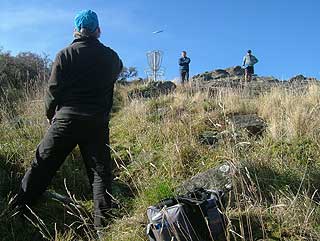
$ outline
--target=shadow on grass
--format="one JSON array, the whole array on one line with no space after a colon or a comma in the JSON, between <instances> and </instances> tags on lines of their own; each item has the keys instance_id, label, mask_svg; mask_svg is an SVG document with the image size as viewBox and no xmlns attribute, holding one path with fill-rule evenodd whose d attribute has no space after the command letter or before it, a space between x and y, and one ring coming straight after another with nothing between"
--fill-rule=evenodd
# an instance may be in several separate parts
<instances>
[{"instance_id":1,"label":"shadow on grass","mask_svg":"<svg viewBox=\"0 0 320 241\"><path fill-rule=\"evenodd\" d=\"M250 174L251 180L255 186L258 190L263 200L267 201L267 203L272 203L275 194L280 191L290 191L293 195L297 195L299 192L307 195L315 200L319 200L319 194L316 192L320 185L320 168L313 165L307 166L309 165L302 166L301 169L287 168L279 169L281 168L273 168L270 164L270 166L253 163L247 163L246 165L247 169ZM245 170L242 171L246 172Z\"/></svg>"}]
</instances>

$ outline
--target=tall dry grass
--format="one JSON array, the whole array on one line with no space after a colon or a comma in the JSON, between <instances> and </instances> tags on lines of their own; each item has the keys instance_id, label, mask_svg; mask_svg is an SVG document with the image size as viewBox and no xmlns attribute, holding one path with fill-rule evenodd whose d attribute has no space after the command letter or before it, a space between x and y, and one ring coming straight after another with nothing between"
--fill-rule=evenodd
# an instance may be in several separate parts
<instances>
[{"instance_id":1,"label":"tall dry grass","mask_svg":"<svg viewBox=\"0 0 320 241\"><path fill-rule=\"evenodd\" d=\"M115 187L114 197L120 204L120 208L114 211L114 217L105 232L105 240L129 241L146 240L145 227L147 222L145 212L147 207L166 197L174 195L175 188L188 178L209 168L216 167L223 163L228 163L234 167L233 189L229 194L229 201L225 211L229 220L227 235L229 240L320 240L318 189L320 182L319 134L320 122L319 112L320 86L314 83L303 90L278 87L258 95L251 95L249 91L241 89L221 89L214 94L209 90L192 89L179 87L174 93L149 99L138 98L130 99L126 96L132 87L117 87L117 110L112 114L111 125L111 145L114 159ZM5 120L0 123L4 138L0 140L0 158L11 166L25 167L20 164L29 162L37 141L41 138L47 127L41 116L41 102L27 100L18 111L17 117L23 120L22 124L17 126L11 122ZM234 113L255 113L267 122L267 129L261 138L251 137L244 132L235 130L227 123L228 116ZM78 174L73 171L79 162L79 154L76 150L53 184L53 189L63 191L59 188L65 175L73 174L70 192L82 197L82 191L87 190L85 184L81 184L83 188L77 188L77 184L85 182L81 166ZM46 219L49 231L55 240L69 240L82 237L68 228L56 227ZM203 145L199 140L199 135L205 131L222 132L227 133L217 147ZM15 227L16 232L22 227ZM89 238L83 235L84 240Z\"/></svg>"},{"instance_id":2,"label":"tall dry grass","mask_svg":"<svg viewBox=\"0 0 320 241\"><path fill-rule=\"evenodd\" d=\"M150 185L158 180L165 180L172 184L168 185L175 187L185 179L199 172L218 165L223 162L227 162L236 167L234 179L234 189L231 193L231 203L227 210L230 222L228 237L232 240L251 240L271 238L285 240L317 240L319 236L318 226L319 214L317 189L319 172L319 142L317 138L319 129L319 86L315 84L309 86L304 90L277 87L267 92L252 96L250 92L239 89L225 89L212 96L209 91L190 91L182 89L170 95L149 100L137 99L130 102L112 121L112 136L114 149L121 158L124 167L119 167L119 178L134 184L136 191L134 204L130 206L130 214L116 220L108 232L110 239L116 236L118 240L146 240L143 230L146 222L145 211L148 205L156 203L162 196L155 195L148 199L148 193L156 193L161 189L161 185ZM241 141L249 145L244 147L226 139L217 149L199 144L198 136L204 130L225 131L234 132L227 124L226 117L232 113L255 113L264 119L269 127L262 138L256 139L244 135ZM126 142L118 142L122 138Z\"/></svg>"}]
</instances>

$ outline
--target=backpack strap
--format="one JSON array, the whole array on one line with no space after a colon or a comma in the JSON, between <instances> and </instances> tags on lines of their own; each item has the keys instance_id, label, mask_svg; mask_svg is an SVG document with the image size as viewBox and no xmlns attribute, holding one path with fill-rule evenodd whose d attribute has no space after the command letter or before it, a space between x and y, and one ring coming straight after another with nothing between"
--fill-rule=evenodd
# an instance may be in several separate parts
<instances>
[{"instance_id":1,"label":"backpack strap","mask_svg":"<svg viewBox=\"0 0 320 241\"><path fill-rule=\"evenodd\" d=\"M167 198L162 200L156 205L155 206L156 208L161 209L166 206L167 207L169 207L177 204L178 202L176 198Z\"/></svg>"},{"instance_id":2,"label":"backpack strap","mask_svg":"<svg viewBox=\"0 0 320 241\"><path fill-rule=\"evenodd\" d=\"M156 241L156 238L153 232L152 227L153 229L153 224L149 223L147 226L147 228L146 233L149 238L150 241Z\"/></svg>"}]
</instances>

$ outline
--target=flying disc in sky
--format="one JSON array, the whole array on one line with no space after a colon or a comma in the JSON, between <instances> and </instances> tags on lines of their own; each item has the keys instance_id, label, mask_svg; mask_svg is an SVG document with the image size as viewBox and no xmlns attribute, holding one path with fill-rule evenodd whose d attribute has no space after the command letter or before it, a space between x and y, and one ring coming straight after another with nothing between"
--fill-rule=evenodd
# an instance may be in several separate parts
<instances>
[{"instance_id":1,"label":"flying disc in sky","mask_svg":"<svg viewBox=\"0 0 320 241\"><path fill-rule=\"evenodd\" d=\"M158 34L164 32L164 30L157 30L159 31L154 31L153 34Z\"/></svg>"}]
</instances>

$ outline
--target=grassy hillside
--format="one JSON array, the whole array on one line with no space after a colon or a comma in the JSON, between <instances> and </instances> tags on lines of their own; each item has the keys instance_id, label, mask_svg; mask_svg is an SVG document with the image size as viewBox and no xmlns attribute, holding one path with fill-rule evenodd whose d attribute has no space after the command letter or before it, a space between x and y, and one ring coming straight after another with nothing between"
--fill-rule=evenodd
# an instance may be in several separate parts
<instances>
[{"instance_id":1,"label":"grassy hillside","mask_svg":"<svg viewBox=\"0 0 320 241\"><path fill-rule=\"evenodd\" d=\"M140 98L128 99L127 95L133 86L117 86L114 111L111 121L111 143L114 160L114 196L121 208L114 210L114 217L105 231L107 240L126 241L147 240L145 235L146 217L146 208L163 198L173 195L177 187L185 180L196 174L228 162L234 169L233 178L233 189L230 193L228 205L225 211L229 219L228 234L229 240L320 240L320 215L318 190L320 182L320 86L311 83L305 90L276 88L259 95L251 95L244 89L222 89L213 95L211 91L179 87L174 93L153 98L145 99ZM79 153L77 148L69 157L55 178L50 189L65 195L69 192L84 207L71 210L59 203L45 198L34 208L33 224L20 218L2 220L0 226L1 240L41 240L35 236L41 231L47 239L60 240L89 240L92 236L90 229L92 225L89 213L92 209L91 195ZM0 210L4 207L16 189L21 176L33 157L35 148L48 127L42 114L43 110L40 94L25 98L16 106L14 118L8 112L8 108L3 108L0 126ZM255 113L266 121L268 130L259 138L249 135L244 131L237 132L227 123L227 117L235 113ZM222 132L227 133L217 147L202 144L199 140L199 135L206 131Z\"/></svg>"}]
</instances>

